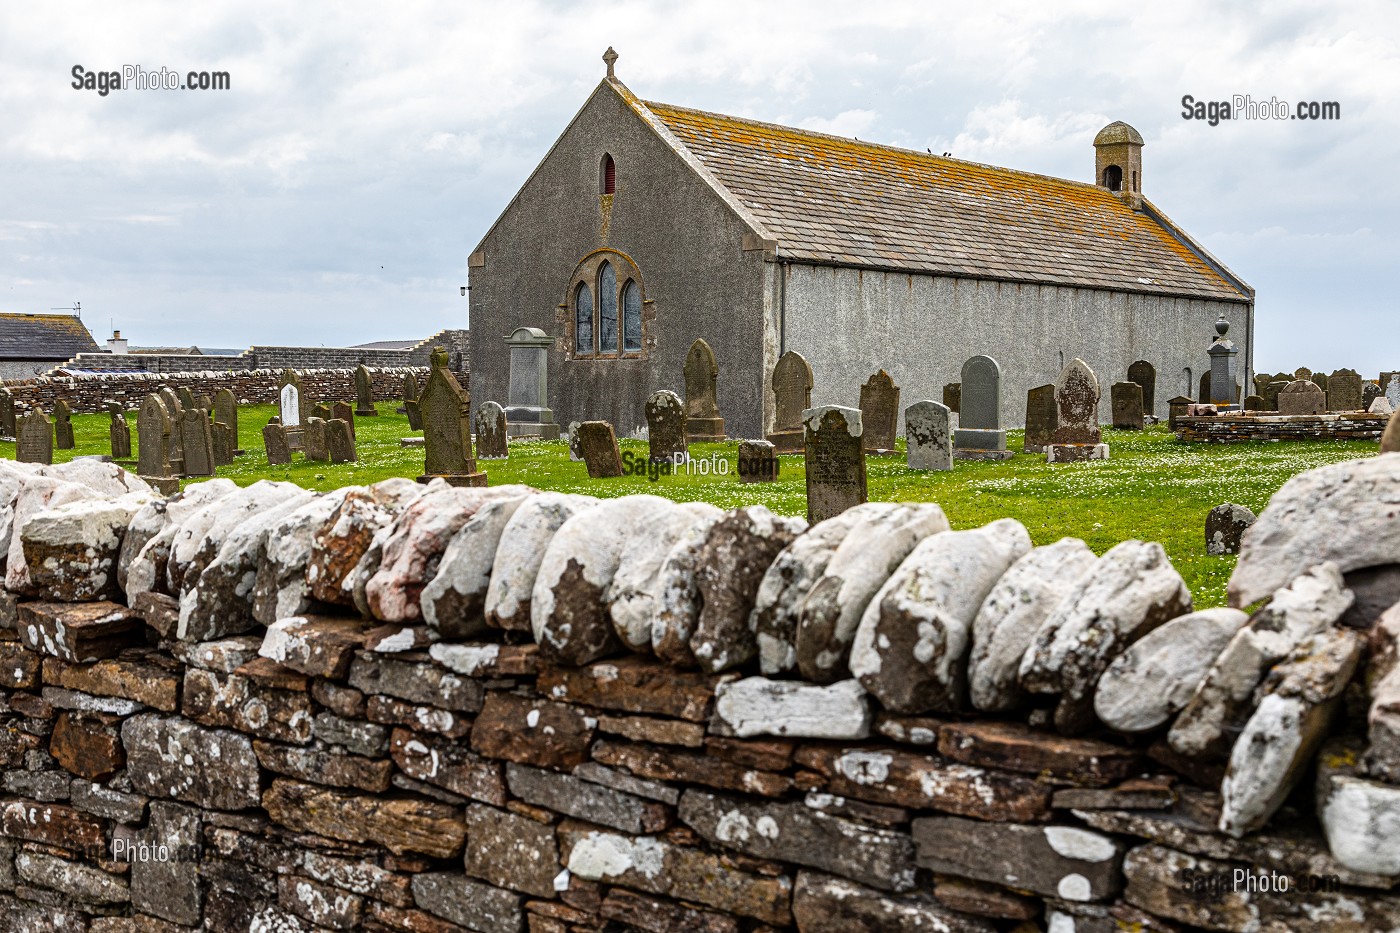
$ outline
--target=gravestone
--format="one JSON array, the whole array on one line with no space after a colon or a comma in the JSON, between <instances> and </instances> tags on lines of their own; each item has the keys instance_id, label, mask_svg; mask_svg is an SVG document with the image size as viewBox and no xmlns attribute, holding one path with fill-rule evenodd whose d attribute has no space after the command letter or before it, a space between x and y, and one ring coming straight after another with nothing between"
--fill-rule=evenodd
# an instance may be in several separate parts
<instances>
[{"instance_id":1,"label":"gravestone","mask_svg":"<svg viewBox=\"0 0 1400 933\"><path fill-rule=\"evenodd\" d=\"M167 412L172 421L177 418L182 409L178 395L167 386L161 388L158 393L163 403L165 404Z\"/></svg>"},{"instance_id":2,"label":"gravestone","mask_svg":"<svg viewBox=\"0 0 1400 933\"><path fill-rule=\"evenodd\" d=\"M1395 374L1391 374L1385 387L1384 392L1385 397L1389 400L1393 408L1400 412L1400 373Z\"/></svg>"},{"instance_id":3,"label":"gravestone","mask_svg":"<svg viewBox=\"0 0 1400 933\"><path fill-rule=\"evenodd\" d=\"M962 388L961 383L947 383L943 387L943 404L953 413L960 413L961 397L961 392Z\"/></svg>"},{"instance_id":4,"label":"gravestone","mask_svg":"<svg viewBox=\"0 0 1400 933\"><path fill-rule=\"evenodd\" d=\"M213 455L215 467L231 465L234 461L236 440L232 430L227 424L216 420L210 424Z\"/></svg>"},{"instance_id":5,"label":"gravestone","mask_svg":"<svg viewBox=\"0 0 1400 933\"><path fill-rule=\"evenodd\" d=\"M1131 381L1112 384L1111 391L1112 423L1114 428L1120 430L1142 430L1144 426L1144 413L1145 403L1143 399L1142 386Z\"/></svg>"},{"instance_id":6,"label":"gravestone","mask_svg":"<svg viewBox=\"0 0 1400 933\"><path fill-rule=\"evenodd\" d=\"M1359 373L1349 369L1339 369L1328 377L1326 390L1329 411L1363 411L1362 381Z\"/></svg>"},{"instance_id":7,"label":"gravestone","mask_svg":"<svg viewBox=\"0 0 1400 933\"><path fill-rule=\"evenodd\" d=\"M449 353L439 346L433 350L430 359L430 374L418 402L424 431L425 471L417 480L424 484L439 476L453 486L487 486L487 475L476 468L470 432L471 407L469 393L462 388L449 368Z\"/></svg>"},{"instance_id":8,"label":"gravestone","mask_svg":"<svg viewBox=\"0 0 1400 933\"><path fill-rule=\"evenodd\" d=\"M1056 384L1057 425L1052 443L1046 447L1047 461L1052 463L1107 459L1108 447L1102 441L1098 417L1100 390L1097 377L1083 360L1076 358L1065 365Z\"/></svg>"},{"instance_id":9,"label":"gravestone","mask_svg":"<svg viewBox=\"0 0 1400 933\"><path fill-rule=\"evenodd\" d=\"M899 410L899 389L885 370L882 369L867 380L860 388L860 404L866 449L870 453L886 454L894 452Z\"/></svg>"},{"instance_id":10,"label":"gravestone","mask_svg":"<svg viewBox=\"0 0 1400 933\"><path fill-rule=\"evenodd\" d=\"M310 417L321 418L323 421L328 420L332 417L331 405L323 402L313 405L310 413Z\"/></svg>"},{"instance_id":11,"label":"gravestone","mask_svg":"<svg viewBox=\"0 0 1400 933\"><path fill-rule=\"evenodd\" d=\"M497 402L487 401L480 406L475 415L476 441L476 454L479 459L507 459L509 455L507 428L507 418L503 408Z\"/></svg>"},{"instance_id":12,"label":"gravestone","mask_svg":"<svg viewBox=\"0 0 1400 933\"><path fill-rule=\"evenodd\" d=\"M1155 386L1157 375L1155 368L1150 362L1143 360L1137 360L1128 367L1127 374L1128 381L1136 383L1142 388L1142 406L1145 416L1153 416L1155 412Z\"/></svg>"},{"instance_id":13,"label":"gravestone","mask_svg":"<svg viewBox=\"0 0 1400 933\"><path fill-rule=\"evenodd\" d=\"M1006 435L1001 418L1001 371L998 363L988 356L978 355L967 360L962 367L959 418L959 426L954 435L954 456L961 459L1008 459L1013 455L1006 448Z\"/></svg>"},{"instance_id":14,"label":"gravestone","mask_svg":"<svg viewBox=\"0 0 1400 933\"><path fill-rule=\"evenodd\" d=\"M126 414L118 403L110 402L107 404L110 420L109 435L111 451L111 455L114 460L126 460L131 458L131 444L130 427L127 421Z\"/></svg>"},{"instance_id":15,"label":"gravestone","mask_svg":"<svg viewBox=\"0 0 1400 933\"><path fill-rule=\"evenodd\" d=\"M1363 410L1370 410L1371 403L1377 398L1384 395L1379 385L1368 380L1362 384L1362 404Z\"/></svg>"},{"instance_id":16,"label":"gravestone","mask_svg":"<svg viewBox=\"0 0 1400 933\"><path fill-rule=\"evenodd\" d=\"M211 429L208 412L202 408L195 406L183 411L180 426L183 450L183 463L182 470L184 476L212 476L216 473Z\"/></svg>"},{"instance_id":17,"label":"gravestone","mask_svg":"<svg viewBox=\"0 0 1400 933\"><path fill-rule=\"evenodd\" d=\"M313 415L307 421L303 436L302 451L306 459L323 462L329 460L329 446L326 428L326 419Z\"/></svg>"},{"instance_id":18,"label":"gravestone","mask_svg":"<svg viewBox=\"0 0 1400 933\"><path fill-rule=\"evenodd\" d=\"M518 327L505 339L510 350L508 403L505 408L508 434L512 436L537 436L551 440L559 438L560 429L548 404L548 353L555 341L543 331L532 327Z\"/></svg>"},{"instance_id":19,"label":"gravestone","mask_svg":"<svg viewBox=\"0 0 1400 933\"><path fill-rule=\"evenodd\" d=\"M338 401L331 405L329 417L325 419L328 421L336 419L346 421L349 426L351 435L352 443L355 436L354 417L354 413L349 403L344 401Z\"/></svg>"},{"instance_id":20,"label":"gravestone","mask_svg":"<svg viewBox=\"0 0 1400 933\"><path fill-rule=\"evenodd\" d=\"M55 448L62 450L71 450L75 448L75 440L71 416L71 408L65 399L59 398L54 402L54 419L53 424L55 436Z\"/></svg>"},{"instance_id":21,"label":"gravestone","mask_svg":"<svg viewBox=\"0 0 1400 933\"><path fill-rule=\"evenodd\" d=\"M401 395L401 405L395 410L400 414L406 414L406 406L408 402L416 402L419 394L419 389L417 377L413 372L406 372L403 377Z\"/></svg>"},{"instance_id":22,"label":"gravestone","mask_svg":"<svg viewBox=\"0 0 1400 933\"><path fill-rule=\"evenodd\" d=\"M614 430L611 424L605 421L587 421L580 424L577 433L580 455L586 466L590 478L609 478L623 475L620 453Z\"/></svg>"},{"instance_id":23,"label":"gravestone","mask_svg":"<svg viewBox=\"0 0 1400 933\"><path fill-rule=\"evenodd\" d=\"M1205 526L1206 548L1207 554L1216 556L1239 553L1243 534L1256 520L1255 514L1246 507L1227 502L1213 508L1207 515Z\"/></svg>"},{"instance_id":24,"label":"gravestone","mask_svg":"<svg viewBox=\"0 0 1400 933\"><path fill-rule=\"evenodd\" d=\"M1395 410L1386 396L1378 395L1372 401L1368 409L1368 413L1388 416L1394 413Z\"/></svg>"},{"instance_id":25,"label":"gravestone","mask_svg":"<svg viewBox=\"0 0 1400 933\"><path fill-rule=\"evenodd\" d=\"M0 439L11 440L16 439L16 420L13 395L7 388L0 386Z\"/></svg>"},{"instance_id":26,"label":"gravestone","mask_svg":"<svg viewBox=\"0 0 1400 933\"><path fill-rule=\"evenodd\" d=\"M913 403L904 412L907 449L907 467L912 470L929 471L944 471L953 469L951 413L946 405L930 400Z\"/></svg>"},{"instance_id":27,"label":"gravestone","mask_svg":"<svg viewBox=\"0 0 1400 933\"><path fill-rule=\"evenodd\" d=\"M197 394L195 397L195 407L212 414L214 405L212 396L206 394Z\"/></svg>"},{"instance_id":28,"label":"gravestone","mask_svg":"<svg viewBox=\"0 0 1400 933\"><path fill-rule=\"evenodd\" d=\"M779 464L774 445L768 440L746 440L739 441L737 466L740 481L745 483L768 482L775 480L778 474Z\"/></svg>"},{"instance_id":29,"label":"gravestone","mask_svg":"<svg viewBox=\"0 0 1400 933\"><path fill-rule=\"evenodd\" d=\"M1278 396L1289 383L1281 380L1272 380L1266 384L1264 391L1261 393L1268 411L1278 411Z\"/></svg>"},{"instance_id":30,"label":"gravestone","mask_svg":"<svg viewBox=\"0 0 1400 933\"><path fill-rule=\"evenodd\" d=\"M179 487L175 466L172 462L175 428L166 403L161 395L148 394L143 401L137 415L138 461L138 475L164 492L169 492L171 485L177 491Z\"/></svg>"},{"instance_id":31,"label":"gravestone","mask_svg":"<svg viewBox=\"0 0 1400 933\"><path fill-rule=\"evenodd\" d=\"M581 449L579 445L578 430L581 422L573 421L567 427L564 433L564 437L569 451L570 460L573 462L582 462Z\"/></svg>"},{"instance_id":32,"label":"gravestone","mask_svg":"<svg viewBox=\"0 0 1400 933\"><path fill-rule=\"evenodd\" d=\"M835 405L815 407L804 412L804 456L808 522L813 525L868 500L867 481L862 418L860 410Z\"/></svg>"},{"instance_id":33,"label":"gravestone","mask_svg":"<svg viewBox=\"0 0 1400 933\"><path fill-rule=\"evenodd\" d=\"M648 428L649 462L683 463L688 457L688 450L686 430L687 422L684 404L677 394L669 390L662 389L652 394L646 402L645 412Z\"/></svg>"},{"instance_id":34,"label":"gravestone","mask_svg":"<svg viewBox=\"0 0 1400 933\"><path fill-rule=\"evenodd\" d=\"M1325 373L1315 372L1308 378L1321 389L1325 395L1329 392L1330 386L1330 379Z\"/></svg>"},{"instance_id":35,"label":"gravestone","mask_svg":"<svg viewBox=\"0 0 1400 933\"><path fill-rule=\"evenodd\" d=\"M53 427L47 415L40 408L34 407L18 420L16 440L16 461L23 462L49 464L53 463Z\"/></svg>"},{"instance_id":36,"label":"gravestone","mask_svg":"<svg viewBox=\"0 0 1400 933\"><path fill-rule=\"evenodd\" d=\"M294 372L289 370L284 373L279 390L279 416L289 448L293 450L301 449L305 422L308 415L307 404L299 379Z\"/></svg>"},{"instance_id":37,"label":"gravestone","mask_svg":"<svg viewBox=\"0 0 1400 933\"><path fill-rule=\"evenodd\" d=\"M1321 388L1308 379L1296 379L1281 390L1278 397L1278 410L1280 415L1307 415L1320 414L1326 411L1325 397Z\"/></svg>"},{"instance_id":38,"label":"gravestone","mask_svg":"<svg viewBox=\"0 0 1400 933\"><path fill-rule=\"evenodd\" d=\"M1287 381L1302 380L1310 380L1313 373L1313 371L1306 367L1301 367L1292 372L1292 378Z\"/></svg>"},{"instance_id":39,"label":"gravestone","mask_svg":"<svg viewBox=\"0 0 1400 933\"><path fill-rule=\"evenodd\" d=\"M1175 431L1177 427L1177 423L1180 418L1187 415L1188 409L1191 405L1196 404L1193 400L1185 396L1178 396L1169 400L1168 404L1169 408L1169 429Z\"/></svg>"},{"instance_id":40,"label":"gravestone","mask_svg":"<svg viewBox=\"0 0 1400 933\"><path fill-rule=\"evenodd\" d=\"M1245 411L1255 412L1267 410L1265 401L1260 395L1250 395L1245 398L1243 406Z\"/></svg>"},{"instance_id":41,"label":"gravestone","mask_svg":"<svg viewBox=\"0 0 1400 933\"><path fill-rule=\"evenodd\" d=\"M364 364L360 364L355 371L356 404L354 414L359 417L368 417L377 416L378 413L373 401L373 384L371 375L368 369Z\"/></svg>"},{"instance_id":42,"label":"gravestone","mask_svg":"<svg viewBox=\"0 0 1400 933\"><path fill-rule=\"evenodd\" d=\"M1058 423L1058 411L1056 403L1054 384L1048 384L1028 390L1027 397L1026 424L1023 442L1023 452L1030 454L1044 453L1045 449L1053 440L1053 435Z\"/></svg>"},{"instance_id":43,"label":"gravestone","mask_svg":"<svg viewBox=\"0 0 1400 933\"><path fill-rule=\"evenodd\" d=\"M222 423L228 427L232 435L234 452L237 453L238 426L238 404L234 394L229 388L221 388L214 394L214 421Z\"/></svg>"},{"instance_id":44,"label":"gravestone","mask_svg":"<svg viewBox=\"0 0 1400 933\"><path fill-rule=\"evenodd\" d=\"M197 407L197 402L191 390L188 386L181 386L176 389L176 394L182 410L187 410Z\"/></svg>"},{"instance_id":45,"label":"gravestone","mask_svg":"<svg viewBox=\"0 0 1400 933\"><path fill-rule=\"evenodd\" d=\"M357 461L357 453L352 423L342 418L334 418L325 423L329 460L333 464Z\"/></svg>"},{"instance_id":46,"label":"gravestone","mask_svg":"<svg viewBox=\"0 0 1400 933\"><path fill-rule=\"evenodd\" d=\"M291 464L291 449L287 439L285 426L279 422L266 424L263 429L263 436L265 449L269 465L274 466Z\"/></svg>"},{"instance_id":47,"label":"gravestone","mask_svg":"<svg viewBox=\"0 0 1400 933\"><path fill-rule=\"evenodd\" d=\"M421 431L423 428L420 410L418 400L405 402L405 410L410 430L415 431Z\"/></svg>"},{"instance_id":48,"label":"gravestone","mask_svg":"<svg viewBox=\"0 0 1400 933\"><path fill-rule=\"evenodd\" d=\"M705 339L696 339L691 347L684 365L685 395L685 411L687 422L687 438L689 442L716 442L725 440L724 420L721 416L717 401L717 381L718 369L715 355Z\"/></svg>"},{"instance_id":49,"label":"gravestone","mask_svg":"<svg viewBox=\"0 0 1400 933\"><path fill-rule=\"evenodd\" d=\"M778 453L795 453L802 451L804 431L802 421L802 414L810 405L813 375L810 365L803 356L795 351L787 351L780 358L774 368L771 378L771 385L775 401L774 430L766 436Z\"/></svg>"}]
</instances>

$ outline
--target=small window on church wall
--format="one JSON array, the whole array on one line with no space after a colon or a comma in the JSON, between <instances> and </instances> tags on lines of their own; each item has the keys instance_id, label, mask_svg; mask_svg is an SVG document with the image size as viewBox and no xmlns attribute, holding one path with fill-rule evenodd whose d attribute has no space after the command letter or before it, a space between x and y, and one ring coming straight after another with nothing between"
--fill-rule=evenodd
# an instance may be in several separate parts
<instances>
[{"instance_id":1,"label":"small window on church wall","mask_svg":"<svg viewBox=\"0 0 1400 933\"><path fill-rule=\"evenodd\" d=\"M612 264L604 261L599 268L598 281L599 303L599 323L598 348L600 353L615 353L618 348L618 298L616 273Z\"/></svg>"},{"instance_id":2,"label":"small window on church wall","mask_svg":"<svg viewBox=\"0 0 1400 933\"><path fill-rule=\"evenodd\" d=\"M601 193L607 195L614 194L616 189L616 166L614 161L610 155L605 154L602 161L601 172Z\"/></svg>"},{"instance_id":3,"label":"small window on church wall","mask_svg":"<svg viewBox=\"0 0 1400 933\"><path fill-rule=\"evenodd\" d=\"M1116 192L1122 190L1123 175L1121 167L1115 165L1111 165L1105 168L1103 185L1111 191Z\"/></svg>"},{"instance_id":4,"label":"small window on church wall","mask_svg":"<svg viewBox=\"0 0 1400 933\"><path fill-rule=\"evenodd\" d=\"M593 301L591 291L587 284L580 284L576 290L574 301L575 331L575 348L578 353L593 353Z\"/></svg>"},{"instance_id":5,"label":"small window on church wall","mask_svg":"<svg viewBox=\"0 0 1400 933\"><path fill-rule=\"evenodd\" d=\"M628 280L624 286L622 294L624 343L624 350L629 352L642 350L642 333L641 318L642 302L640 290L634 281Z\"/></svg>"}]
</instances>

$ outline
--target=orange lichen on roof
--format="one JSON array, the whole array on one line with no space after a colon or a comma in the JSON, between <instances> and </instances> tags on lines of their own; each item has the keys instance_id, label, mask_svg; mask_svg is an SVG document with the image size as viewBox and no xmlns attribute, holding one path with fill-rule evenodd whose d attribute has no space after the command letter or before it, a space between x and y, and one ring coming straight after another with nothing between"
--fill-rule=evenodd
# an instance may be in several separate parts
<instances>
[{"instance_id":1,"label":"orange lichen on roof","mask_svg":"<svg viewBox=\"0 0 1400 933\"><path fill-rule=\"evenodd\" d=\"M705 168L779 240L780 256L822 262L1240 301L1249 297L1152 216L1134 210L1106 189L1083 183L799 129L630 98L629 103L660 121Z\"/></svg>"}]
</instances>

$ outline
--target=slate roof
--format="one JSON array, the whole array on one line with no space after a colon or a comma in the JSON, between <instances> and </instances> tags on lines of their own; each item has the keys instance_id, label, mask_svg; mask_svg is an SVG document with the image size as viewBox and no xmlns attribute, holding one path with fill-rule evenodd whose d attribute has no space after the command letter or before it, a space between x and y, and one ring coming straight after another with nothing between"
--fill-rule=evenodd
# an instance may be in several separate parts
<instances>
[{"instance_id":1,"label":"slate roof","mask_svg":"<svg viewBox=\"0 0 1400 933\"><path fill-rule=\"evenodd\" d=\"M747 210L778 243L778 257L821 263L1235 301L1252 300L1246 284L1230 276L1197 244L1147 202L1144 212L1135 211L1112 193L1094 185L665 104L640 101L618 87L644 118L653 118Z\"/></svg>"},{"instance_id":2,"label":"slate roof","mask_svg":"<svg viewBox=\"0 0 1400 933\"><path fill-rule=\"evenodd\" d=\"M98 352L100 349L80 319L72 315L0 313L0 360L66 361L81 352Z\"/></svg>"}]
</instances>

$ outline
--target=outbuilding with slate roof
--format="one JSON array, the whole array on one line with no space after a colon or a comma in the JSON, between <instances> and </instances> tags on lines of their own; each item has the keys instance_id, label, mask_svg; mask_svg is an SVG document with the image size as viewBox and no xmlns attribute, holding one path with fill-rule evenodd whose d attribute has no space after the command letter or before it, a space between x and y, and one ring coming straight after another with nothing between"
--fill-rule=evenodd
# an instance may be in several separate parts
<instances>
[{"instance_id":1,"label":"outbuilding with slate roof","mask_svg":"<svg viewBox=\"0 0 1400 933\"><path fill-rule=\"evenodd\" d=\"M98 352L99 347L79 317L71 314L0 313L0 380L26 379L47 373L79 353Z\"/></svg>"},{"instance_id":2,"label":"outbuilding with slate roof","mask_svg":"<svg viewBox=\"0 0 1400 933\"><path fill-rule=\"evenodd\" d=\"M760 437L772 426L773 400L766 381L781 353L796 349L814 369L813 404L855 404L861 383L880 368L891 373L906 398L938 398L969 356L986 353L1002 364L1005 424L1022 424L1026 389L1053 381L1065 362L1078 357L1109 377L1141 359L1157 367L1160 399L1195 392L1214 323L1223 314L1241 354L1246 386L1252 373L1254 291L1143 195L1142 136L1127 123L1112 122L1096 136L1093 179L1068 180L640 99L616 78L611 48L606 76L469 257L472 345L472 391L477 400L507 396L508 355L485 334L508 334L521 325L541 328L557 339L549 361L551 407L561 421L609 420L621 434L645 424L644 401L657 388L677 388L691 342L703 336L719 361L719 406L733 437Z\"/></svg>"}]
</instances>

